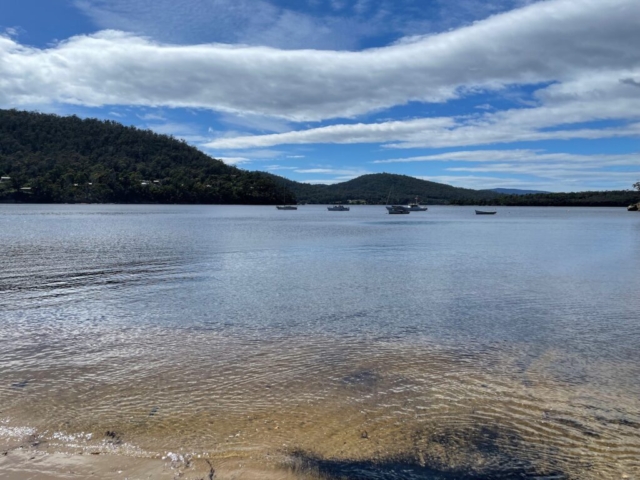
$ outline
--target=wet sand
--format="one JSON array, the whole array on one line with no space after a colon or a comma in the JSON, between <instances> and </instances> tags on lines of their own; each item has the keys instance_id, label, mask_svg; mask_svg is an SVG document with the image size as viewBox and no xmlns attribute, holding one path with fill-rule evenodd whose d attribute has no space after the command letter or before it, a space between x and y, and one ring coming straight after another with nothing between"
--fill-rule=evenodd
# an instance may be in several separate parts
<instances>
[{"instance_id":1,"label":"wet sand","mask_svg":"<svg viewBox=\"0 0 640 480\"><path fill-rule=\"evenodd\" d=\"M603 479L636 478L640 473L640 400L630 392L598 388L597 382L565 381L561 365L579 360L551 350L521 368L522 359L512 351L468 354L432 347L384 342L368 343L368 354L353 344L341 354L341 362L326 373L316 370L314 361L298 362L296 368L276 368L273 363L288 364L280 344L268 346L265 342L253 353L261 359L260 373L253 375L248 371L224 371L238 389L213 387L206 373L175 377L165 386L160 379L143 384L92 386L91 396L60 392L28 401L37 386L36 381L5 391L4 419L0 425L0 439L4 439L3 475L21 479L27 473L37 478L81 478L90 474L102 478L172 478L182 470L185 478L207 478L209 466L216 471L216 478L426 478L443 479L532 478ZM301 359L313 357L318 345L297 343L295 357ZM611 372L591 367L590 375L603 383ZM625 365L616 365L619 378Z\"/></svg>"}]
</instances>

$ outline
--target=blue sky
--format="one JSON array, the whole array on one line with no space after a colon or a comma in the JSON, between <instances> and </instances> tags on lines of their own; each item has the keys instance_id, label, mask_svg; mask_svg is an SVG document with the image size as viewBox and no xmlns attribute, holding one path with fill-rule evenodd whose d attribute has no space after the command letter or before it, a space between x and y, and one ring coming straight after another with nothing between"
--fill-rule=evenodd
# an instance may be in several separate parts
<instances>
[{"instance_id":1,"label":"blue sky","mask_svg":"<svg viewBox=\"0 0 640 480\"><path fill-rule=\"evenodd\" d=\"M76 0L25 0L0 2L0 107L110 119L182 138L212 156L246 169L270 171L296 180L317 183L341 182L365 173L394 172L469 188L529 188L552 191L575 191L591 189L629 189L640 175L640 2L632 0Z\"/></svg>"}]
</instances>

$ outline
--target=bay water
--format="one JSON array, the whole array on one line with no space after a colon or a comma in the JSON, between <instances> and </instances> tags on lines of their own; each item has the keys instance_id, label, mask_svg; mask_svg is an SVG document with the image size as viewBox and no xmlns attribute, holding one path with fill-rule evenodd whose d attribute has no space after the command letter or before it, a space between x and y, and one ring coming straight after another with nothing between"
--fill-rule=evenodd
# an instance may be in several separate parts
<instances>
[{"instance_id":1,"label":"bay water","mask_svg":"<svg viewBox=\"0 0 640 480\"><path fill-rule=\"evenodd\" d=\"M320 475L351 478L632 478L640 477L640 216L618 208L499 208L496 216L475 216L473 207L436 206L408 215L388 215L383 206L352 206L350 212L328 212L325 206L300 206L296 212L249 206L0 205L0 437L5 443L30 438L43 450L98 451L120 455L165 456L169 452L209 459L216 466L246 461L258 466L305 465Z\"/></svg>"}]
</instances>

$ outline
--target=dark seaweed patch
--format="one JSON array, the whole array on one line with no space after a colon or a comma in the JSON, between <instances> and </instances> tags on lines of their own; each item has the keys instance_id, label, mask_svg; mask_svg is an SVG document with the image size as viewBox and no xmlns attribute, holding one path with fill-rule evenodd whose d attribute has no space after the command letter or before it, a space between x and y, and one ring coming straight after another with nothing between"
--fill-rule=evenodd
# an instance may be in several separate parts
<instances>
[{"instance_id":1,"label":"dark seaweed patch","mask_svg":"<svg viewBox=\"0 0 640 480\"><path fill-rule=\"evenodd\" d=\"M498 480L516 479L557 480L568 478L567 476L559 472L541 475L532 470L525 469L504 471L492 470L481 472L466 471L458 469L443 470L426 465L421 465L411 458L400 458L383 461L354 461L330 459L325 459L298 452L295 456L295 470L302 472L312 472L328 480L348 479L353 480Z\"/></svg>"},{"instance_id":2,"label":"dark seaweed patch","mask_svg":"<svg viewBox=\"0 0 640 480\"><path fill-rule=\"evenodd\" d=\"M523 479L554 480L565 479L569 477L549 459L548 452L534 452L531 445L525 445L515 432L500 427L475 425L462 427L452 430L438 430L417 429L413 434L413 449L399 455L361 460L326 458L304 451L295 451L289 456L293 459L292 470L303 473L310 473L329 480L347 479L354 480L489 480Z\"/></svg>"}]
</instances>

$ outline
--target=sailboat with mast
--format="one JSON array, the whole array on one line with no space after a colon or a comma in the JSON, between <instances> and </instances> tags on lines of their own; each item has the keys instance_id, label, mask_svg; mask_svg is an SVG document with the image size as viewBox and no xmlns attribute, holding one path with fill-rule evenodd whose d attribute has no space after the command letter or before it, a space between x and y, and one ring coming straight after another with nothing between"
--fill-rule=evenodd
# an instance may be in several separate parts
<instances>
[{"instance_id":1,"label":"sailboat with mast","mask_svg":"<svg viewBox=\"0 0 640 480\"><path fill-rule=\"evenodd\" d=\"M276 205L277 210L297 210L297 205L292 205L286 204L286 186L283 182L283 205Z\"/></svg>"},{"instance_id":2,"label":"sailboat with mast","mask_svg":"<svg viewBox=\"0 0 640 480\"><path fill-rule=\"evenodd\" d=\"M407 207L402 205L389 205L389 201L391 193L392 193L392 188L391 187L387 200L386 204L387 202L386 210L387 208L389 214L410 214L411 210Z\"/></svg>"}]
</instances>

